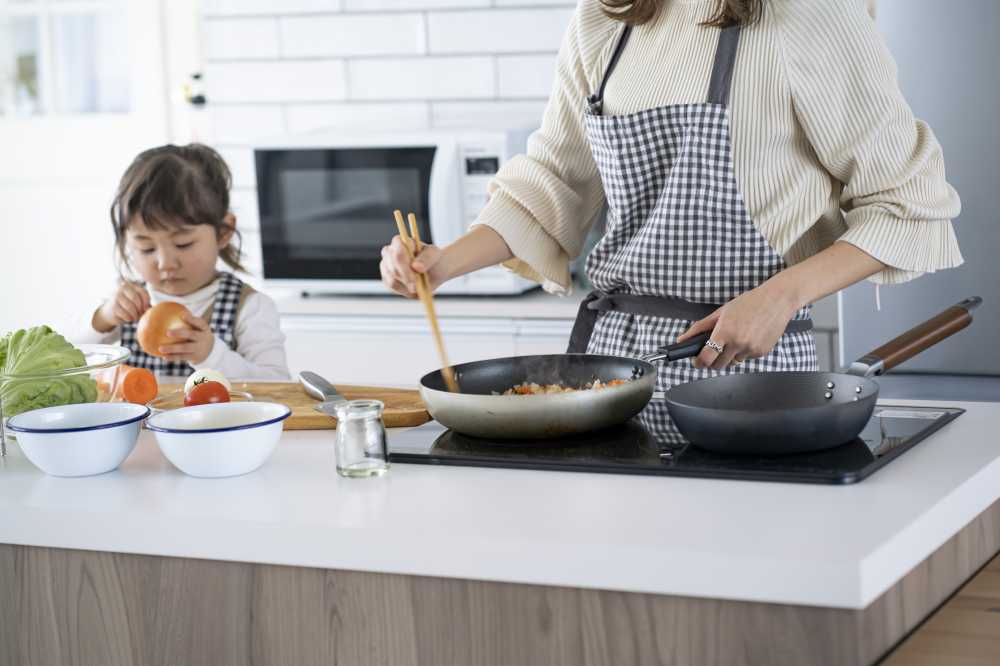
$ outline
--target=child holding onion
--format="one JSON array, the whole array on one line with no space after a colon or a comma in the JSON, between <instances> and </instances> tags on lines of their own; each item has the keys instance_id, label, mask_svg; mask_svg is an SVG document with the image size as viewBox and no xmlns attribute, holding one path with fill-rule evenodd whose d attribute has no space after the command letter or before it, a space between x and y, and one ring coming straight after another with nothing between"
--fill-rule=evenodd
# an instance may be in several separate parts
<instances>
[{"instance_id":1,"label":"child holding onion","mask_svg":"<svg viewBox=\"0 0 1000 666\"><path fill-rule=\"evenodd\" d=\"M217 271L218 260L237 271L242 271L236 218L229 208L230 170L218 153L205 145L191 144L186 146L164 145L140 153L123 175L110 210L121 279L114 294L91 313L84 341L112 342L117 340L133 352L128 364L168 376L187 376L195 369L211 367L232 378L283 379L289 375L277 308L270 297L251 288L229 271Z\"/></svg>"}]
</instances>

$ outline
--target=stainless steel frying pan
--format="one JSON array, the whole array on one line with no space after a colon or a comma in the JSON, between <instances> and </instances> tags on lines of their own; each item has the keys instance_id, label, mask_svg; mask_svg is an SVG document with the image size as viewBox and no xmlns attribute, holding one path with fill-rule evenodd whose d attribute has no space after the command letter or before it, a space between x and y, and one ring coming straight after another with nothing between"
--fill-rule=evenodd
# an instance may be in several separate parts
<instances>
[{"instance_id":1,"label":"stainless steel frying pan","mask_svg":"<svg viewBox=\"0 0 1000 666\"><path fill-rule=\"evenodd\" d=\"M669 361L697 355L709 337L705 334L685 342L664 347L640 359L592 354L557 354L500 358L461 364L453 367L462 393L447 392L440 369L421 377L420 393L432 417L447 427L470 436L506 439L536 439L558 437L586 432L622 423L641 411L653 394L656 375L655 361ZM536 395L499 395L513 386L527 382L579 387L595 380L632 379L625 384L598 390L585 390L568 393Z\"/></svg>"}]
</instances>

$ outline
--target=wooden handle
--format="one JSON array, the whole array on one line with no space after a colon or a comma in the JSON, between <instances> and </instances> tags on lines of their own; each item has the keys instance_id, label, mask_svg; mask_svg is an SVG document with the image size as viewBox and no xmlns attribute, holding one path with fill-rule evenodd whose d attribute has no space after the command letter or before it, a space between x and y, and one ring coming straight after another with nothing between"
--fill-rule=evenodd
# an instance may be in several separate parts
<instances>
[{"instance_id":1,"label":"wooden handle","mask_svg":"<svg viewBox=\"0 0 1000 666\"><path fill-rule=\"evenodd\" d=\"M878 374L897 366L968 326L973 320L972 312L983 300L978 297L971 297L949 308L932 318L922 323L862 357L861 361L872 367L881 360L882 368Z\"/></svg>"}]
</instances>

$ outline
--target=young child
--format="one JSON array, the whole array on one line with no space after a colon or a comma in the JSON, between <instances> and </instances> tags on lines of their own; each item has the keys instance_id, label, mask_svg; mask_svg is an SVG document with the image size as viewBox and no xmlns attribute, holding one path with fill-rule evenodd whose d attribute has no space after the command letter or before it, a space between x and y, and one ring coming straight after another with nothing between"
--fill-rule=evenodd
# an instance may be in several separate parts
<instances>
[{"instance_id":1,"label":"young child","mask_svg":"<svg viewBox=\"0 0 1000 666\"><path fill-rule=\"evenodd\" d=\"M281 379L289 376L278 312L272 299L246 285L232 273L215 270L220 257L227 266L242 272L236 218L229 209L230 170L217 152L205 145L193 144L185 146L165 145L139 153L122 178L110 211L121 277L117 291L91 314L87 338L109 343L118 340L133 353L127 364L147 368L160 375L184 376L201 367L212 368L231 378ZM175 342L160 349L165 358L149 355L140 348L136 336L136 323L147 309L163 300L182 303L195 315L187 319L188 327L170 332ZM128 280L122 268L141 277L141 283Z\"/></svg>"}]
</instances>

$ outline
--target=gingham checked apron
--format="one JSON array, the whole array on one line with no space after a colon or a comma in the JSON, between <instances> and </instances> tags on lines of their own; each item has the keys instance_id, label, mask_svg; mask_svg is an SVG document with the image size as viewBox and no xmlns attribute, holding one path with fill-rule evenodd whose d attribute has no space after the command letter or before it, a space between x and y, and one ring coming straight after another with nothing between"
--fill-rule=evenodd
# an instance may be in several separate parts
<instances>
[{"instance_id":1,"label":"gingham checked apron","mask_svg":"<svg viewBox=\"0 0 1000 666\"><path fill-rule=\"evenodd\" d=\"M215 298L209 323L214 334L221 339L232 349L236 349L235 331L238 312L244 284L240 279L228 272L220 272L219 277L220 282ZM121 325L121 344L132 352L127 362L130 366L147 368L159 376L188 376L192 370L191 366L186 362L169 361L146 353L141 349L136 336L136 323L129 322Z\"/></svg>"},{"instance_id":2,"label":"gingham checked apron","mask_svg":"<svg viewBox=\"0 0 1000 666\"><path fill-rule=\"evenodd\" d=\"M671 343L694 322L728 301L757 286L786 267L783 259L757 230L746 209L734 175L727 106L740 30L739 25L720 30L707 102L664 106L621 116L602 116L603 91L628 39L632 27L624 27L597 93L589 96L585 123L592 152L602 179L608 203L607 232L588 258L585 269L595 289L582 303L568 351L638 357ZM773 350L766 356L719 371L693 367L691 359L660 365L655 389L663 391L676 384L719 374L818 369L809 306L798 311Z\"/></svg>"}]
</instances>

